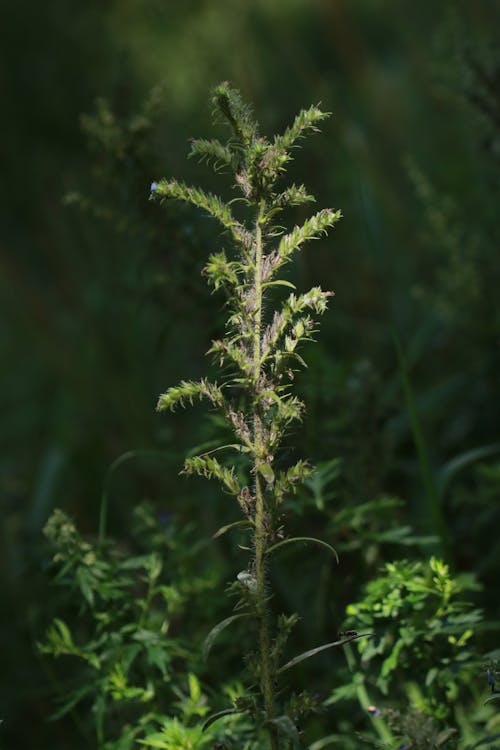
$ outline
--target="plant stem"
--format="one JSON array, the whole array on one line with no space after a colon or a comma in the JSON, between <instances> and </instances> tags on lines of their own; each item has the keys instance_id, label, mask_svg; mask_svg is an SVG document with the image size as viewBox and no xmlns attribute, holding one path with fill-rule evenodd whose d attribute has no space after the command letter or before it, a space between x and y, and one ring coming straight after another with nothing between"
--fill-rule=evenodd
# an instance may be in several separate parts
<instances>
[{"instance_id":1,"label":"plant stem","mask_svg":"<svg viewBox=\"0 0 500 750\"><path fill-rule=\"evenodd\" d=\"M256 243L254 277L254 298L253 371L254 391L253 395L254 463L256 502L255 515L255 555L256 601L260 658L260 679L266 717L266 721L272 721L275 717L273 677L270 654L270 643L267 616L265 556L267 541L266 516L262 480L258 468L265 459L263 452L262 423L257 399L261 372L262 287L262 264L263 250L261 222L265 206L262 201L257 215L255 235ZM279 750L278 734L275 727L271 724L269 730L272 750Z\"/></svg>"},{"instance_id":2,"label":"plant stem","mask_svg":"<svg viewBox=\"0 0 500 750\"><path fill-rule=\"evenodd\" d=\"M356 687L356 694L360 705L365 713L372 702L369 697L368 692L365 686L363 676L356 671L356 663L351 644L347 644L343 648L348 667L353 676L353 681ZM394 747L394 738L391 731L381 715L372 717L372 724L381 741L385 746Z\"/></svg>"}]
</instances>

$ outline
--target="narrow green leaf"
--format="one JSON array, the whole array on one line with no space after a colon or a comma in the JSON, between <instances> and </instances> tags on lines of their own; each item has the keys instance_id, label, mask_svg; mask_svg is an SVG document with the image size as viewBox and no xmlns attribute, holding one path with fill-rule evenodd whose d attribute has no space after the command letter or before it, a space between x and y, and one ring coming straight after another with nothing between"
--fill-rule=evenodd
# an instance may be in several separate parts
<instances>
[{"instance_id":1,"label":"narrow green leaf","mask_svg":"<svg viewBox=\"0 0 500 750\"><path fill-rule=\"evenodd\" d=\"M339 557L337 551L330 545L324 541L316 538L308 537L291 537L293 538L288 538L277 543L267 549L267 553L270 553L283 546L290 543L297 542L311 542L322 546L327 548L334 556L336 559L338 565L339 561Z\"/></svg>"},{"instance_id":2,"label":"narrow green leaf","mask_svg":"<svg viewBox=\"0 0 500 750\"><path fill-rule=\"evenodd\" d=\"M500 700L500 692L495 694L494 694L489 697L484 701L484 705L486 705L488 703Z\"/></svg>"},{"instance_id":3,"label":"narrow green leaf","mask_svg":"<svg viewBox=\"0 0 500 750\"><path fill-rule=\"evenodd\" d=\"M223 710L211 715L205 722L202 727L203 733L210 726L221 718L225 716L237 714L242 713L241 709L231 708Z\"/></svg>"},{"instance_id":4,"label":"narrow green leaf","mask_svg":"<svg viewBox=\"0 0 500 750\"><path fill-rule=\"evenodd\" d=\"M262 287L265 288L275 286L281 286L288 287L296 291L296 287L293 283L283 279L278 279L280 280L276 280L268 282L263 283Z\"/></svg>"},{"instance_id":5,"label":"narrow green leaf","mask_svg":"<svg viewBox=\"0 0 500 750\"><path fill-rule=\"evenodd\" d=\"M291 660L277 670L277 674L281 673L301 662L321 652L334 647L341 646L363 637L369 637L373 636L373 633L365 633L363 634L358 634L354 636L326 644L302 653Z\"/></svg>"},{"instance_id":6,"label":"narrow green leaf","mask_svg":"<svg viewBox=\"0 0 500 750\"><path fill-rule=\"evenodd\" d=\"M309 746L308 750L322 750L326 747L336 742L340 742L345 745L345 736L332 734L318 740Z\"/></svg>"},{"instance_id":7,"label":"narrow green leaf","mask_svg":"<svg viewBox=\"0 0 500 750\"><path fill-rule=\"evenodd\" d=\"M70 631L68 627L65 622L58 618L54 618L54 624L55 628L59 631L58 634L63 644L68 648L73 649L74 645Z\"/></svg>"},{"instance_id":8,"label":"narrow green leaf","mask_svg":"<svg viewBox=\"0 0 500 750\"><path fill-rule=\"evenodd\" d=\"M82 687L74 692L69 700L63 704L60 708L49 716L49 721L57 721L68 713L84 698L91 692L93 691L94 687L91 683Z\"/></svg>"},{"instance_id":9,"label":"narrow green leaf","mask_svg":"<svg viewBox=\"0 0 500 750\"><path fill-rule=\"evenodd\" d=\"M241 613L229 617L218 623L209 633L205 639L202 650L204 659L206 660L215 641L221 632L235 621L249 616L249 613Z\"/></svg>"},{"instance_id":10,"label":"narrow green leaf","mask_svg":"<svg viewBox=\"0 0 500 750\"><path fill-rule=\"evenodd\" d=\"M220 537L225 534L229 531L237 527L250 526L253 524L248 520L240 520L219 528L213 535L212 538L215 539Z\"/></svg>"},{"instance_id":11,"label":"narrow green leaf","mask_svg":"<svg viewBox=\"0 0 500 750\"><path fill-rule=\"evenodd\" d=\"M171 748L171 744L169 740L164 733L157 732L147 736L144 740L137 740L140 744L155 748L162 750L168 750Z\"/></svg>"}]
</instances>

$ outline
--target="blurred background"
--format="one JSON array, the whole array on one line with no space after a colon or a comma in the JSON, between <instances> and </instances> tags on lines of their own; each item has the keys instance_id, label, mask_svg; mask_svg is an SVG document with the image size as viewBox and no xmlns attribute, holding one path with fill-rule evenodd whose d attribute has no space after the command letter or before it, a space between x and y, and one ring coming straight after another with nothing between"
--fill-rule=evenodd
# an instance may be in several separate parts
<instances>
[{"instance_id":1,"label":"blurred background","mask_svg":"<svg viewBox=\"0 0 500 750\"><path fill-rule=\"evenodd\" d=\"M399 513L421 534L434 535L457 570L475 571L484 588L481 603L494 618L498 613L499 517L500 317L499 206L500 106L499 4L488 1L379 3L372 0L217 0L190 2L138 0L37 3L19 0L2 8L0 84L3 104L1 152L0 321L0 508L1 747L69 748L72 729L50 722L52 677L34 647L58 605L51 584L41 529L57 506L71 514L85 534L96 534L105 474L113 461L131 451L109 483L109 527L117 538L126 537L132 507L145 498L183 525L196 522L195 536L208 536L221 524L236 517L225 498L177 476L187 450L217 439L221 426L201 409L161 418L154 412L158 394L181 378L196 378L208 369L204 353L223 322L221 300L210 294L199 272L219 241L217 227L192 210L178 205L159 207L148 202L149 184L155 179L171 175L230 196L228 179L186 159L189 137L214 137L208 90L228 79L253 106L265 135L283 130L301 108L318 102L334 115L296 157L290 175L316 195L319 205L342 209L344 217L329 239L308 247L291 273L300 290L317 283L336 294L298 385L308 405L308 417L294 439L299 453L331 471L337 507L352 508L384 494L405 501ZM368 542L362 562L352 560L347 567L373 563Z\"/></svg>"}]
</instances>

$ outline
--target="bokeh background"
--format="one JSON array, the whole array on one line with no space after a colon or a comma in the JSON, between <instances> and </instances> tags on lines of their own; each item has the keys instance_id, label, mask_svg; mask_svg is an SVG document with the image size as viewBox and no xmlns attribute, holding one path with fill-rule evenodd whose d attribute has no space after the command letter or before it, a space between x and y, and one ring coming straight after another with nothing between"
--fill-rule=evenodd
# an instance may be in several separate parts
<instances>
[{"instance_id":1,"label":"bokeh background","mask_svg":"<svg viewBox=\"0 0 500 750\"><path fill-rule=\"evenodd\" d=\"M343 209L344 218L327 241L313 244L292 271L300 289L318 283L336 293L318 342L308 353L309 368L297 383L309 404L307 420L296 436L297 448L316 463L342 466L335 490L339 503L353 506L385 493L404 499L406 519L422 534L437 534L458 570L475 570L485 589L482 604L498 615L499 511L500 466L498 456L500 340L499 263L500 56L497 48L500 5L490 2L330 0L236 0L84 2L16 0L2 9L0 86L2 91L0 286L0 414L0 530L1 746L7 749L72 747L70 725L46 723L51 711L51 672L34 647L56 606L41 531L53 507L64 507L91 536L97 528L104 478L111 463L127 452L138 451L112 477L109 524L115 536L126 536L131 507L144 497L204 535L235 515L222 500L177 476L185 451L214 439L220 426L201 410L162 418L154 412L157 394L182 377L195 378L207 370L204 354L224 319L219 300L210 295L200 274L206 255L218 245L217 228L193 211L177 206L161 208L147 201L150 181L169 175L230 195L225 177L186 160L189 137L213 137L208 90L222 80L230 80L252 104L265 134L281 131L301 108L318 102L334 116L295 158L291 175L317 195L319 205Z\"/></svg>"}]
</instances>

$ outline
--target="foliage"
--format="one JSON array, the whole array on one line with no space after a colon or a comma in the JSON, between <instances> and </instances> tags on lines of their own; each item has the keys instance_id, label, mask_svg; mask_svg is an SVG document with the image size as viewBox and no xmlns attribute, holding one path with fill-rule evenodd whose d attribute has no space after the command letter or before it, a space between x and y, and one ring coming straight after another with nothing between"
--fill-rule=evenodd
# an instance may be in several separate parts
<instances>
[{"instance_id":1,"label":"foliage","mask_svg":"<svg viewBox=\"0 0 500 750\"><path fill-rule=\"evenodd\" d=\"M137 554L110 542L100 547L84 540L66 514L57 509L46 524L45 533L55 551L54 564L57 568L56 582L67 590L74 607L72 626L59 618L55 618L39 648L42 653L73 658L73 667L65 673L61 704L52 717L57 720L69 712L78 714L84 731L89 732L88 723L83 717L93 715L97 747L123 749L135 747L140 738L154 747L154 726L161 718L168 703L177 716L165 718L162 732L166 742L180 741L179 747L189 747L199 731L189 726L204 716L208 709L197 678L190 670L199 668L200 663L189 647L189 623L179 632L178 624L187 613L186 608L196 594L209 592L214 584L213 572L208 571L201 577L180 578L179 574L191 555L186 546L177 551L172 539L179 533L155 518L148 506L138 506L135 519L135 539L137 545L147 528L147 542L157 549L146 554ZM184 681L188 682L188 694L184 693ZM167 571L176 570L175 578Z\"/></svg>"},{"instance_id":2,"label":"foliage","mask_svg":"<svg viewBox=\"0 0 500 750\"><path fill-rule=\"evenodd\" d=\"M383 573L366 585L363 599L347 607L347 626L371 630L375 635L372 639L360 641L358 648L363 668L371 668L375 684L385 695L403 685L416 702L417 709L441 719L447 716L453 703L459 698L461 689L471 681L477 665L477 653L470 644L477 626L482 622L482 613L459 595L463 592L478 588L472 576L451 577L448 565L433 557L428 563L401 561L386 564ZM416 691L411 689L412 682L418 687Z\"/></svg>"}]
</instances>

